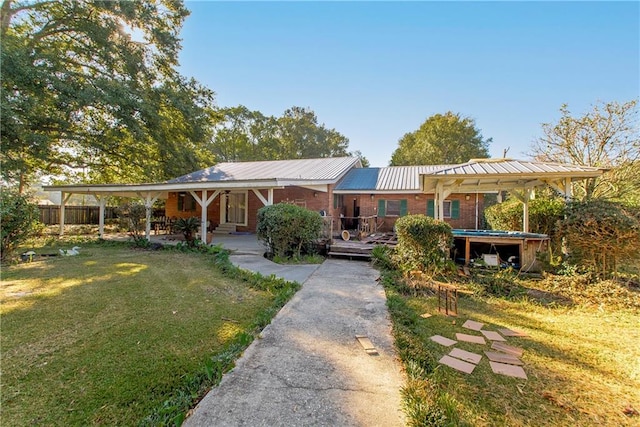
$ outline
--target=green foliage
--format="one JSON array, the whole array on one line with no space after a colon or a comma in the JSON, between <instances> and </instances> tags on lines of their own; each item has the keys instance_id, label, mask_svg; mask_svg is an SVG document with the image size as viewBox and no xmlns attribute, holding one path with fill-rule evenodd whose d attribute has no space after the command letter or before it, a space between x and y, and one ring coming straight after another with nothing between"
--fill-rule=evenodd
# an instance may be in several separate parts
<instances>
[{"instance_id":1,"label":"green foliage","mask_svg":"<svg viewBox=\"0 0 640 427\"><path fill-rule=\"evenodd\" d=\"M430 274L435 274L447 266L449 262L449 252L453 239L451 226L444 221L436 220L425 215L407 215L398 219L395 224L398 240L393 259L401 272L405 274L413 270L418 270Z\"/></svg>"},{"instance_id":2,"label":"green foliage","mask_svg":"<svg viewBox=\"0 0 640 427\"><path fill-rule=\"evenodd\" d=\"M529 201L529 228L531 232L545 234L549 235L553 239L558 221L562 219L564 214L565 204L564 200L558 197L539 197ZM488 224L493 230L511 230L513 231L522 230L523 204L519 200L514 197L502 203L499 203L486 208L484 213Z\"/></svg>"},{"instance_id":3,"label":"green foliage","mask_svg":"<svg viewBox=\"0 0 640 427\"><path fill-rule=\"evenodd\" d=\"M310 250L314 241L320 237L324 220L318 213L299 206L284 203L280 203L275 205L265 206L258 211L256 232L258 238L266 244L271 254L275 256L300 258L304 249Z\"/></svg>"},{"instance_id":4,"label":"green foliage","mask_svg":"<svg viewBox=\"0 0 640 427\"><path fill-rule=\"evenodd\" d=\"M416 131L406 134L399 140L398 147L393 153L390 164L391 166L414 165L447 164L454 164L466 162L473 158L489 158L488 146L492 142L491 138L484 140L479 129L476 128L474 120L449 111L443 115L437 114L430 117Z\"/></svg>"},{"instance_id":5,"label":"green foliage","mask_svg":"<svg viewBox=\"0 0 640 427\"><path fill-rule=\"evenodd\" d=\"M281 117L267 116L258 111L251 111L243 105L235 107L223 108L217 111L218 120L215 126L211 149L218 159L224 161L245 161L335 157L352 155L361 156L360 152L348 153L348 139L334 129L329 129L323 124L318 123L318 118L312 110L299 107L288 108Z\"/></svg>"},{"instance_id":6,"label":"green foliage","mask_svg":"<svg viewBox=\"0 0 640 427\"><path fill-rule=\"evenodd\" d=\"M180 45L179 32L188 13L181 0L101 1L17 1L3 0L0 44L2 84L0 131L3 137L2 162L2 177L11 182L20 182L20 189L39 174L65 175L68 180L144 182L175 176L175 168L188 167L190 171L214 159L202 148L209 138L213 93L192 80L184 78L176 70Z\"/></svg>"},{"instance_id":7,"label":"green foliage","mask_svg":"<svg viewBox=\"0 0 640 427\"><path fill-rule=\"evenodd\" d=\"M148 247L148 242L145 235L145 231L146 209L144 205L140 203L131 202L121 205L117 210L117 212L120 223L120 227L128 232L129 236L133 239L134 244L144 247Z\"/></svg>"},{"instance_id":8,"label":"green foliage","mask_svg":"<svg viewBox=\"0 0 640 427\"><path fill-rule=\"evenodd\" d=\"M584 202L575 202L568 205L566 218L560 224L561 235L565 238L570 254L570 262L595 273L602 278L617 273L622 264L632 264L640 260L640 209L623 205L618 203L601 200L591 200Z\"/></svg>"},{"instance_id":9,"label":"green foliage","mask_svg":"<svg viewBox=\"0 0 640 427\"><path fill-rule=\"evenodd\" d=\"M17 248L21 244L31 237L40 232L43 227L39 220L39 211L37 205L29 200L28 196L3 188L0 191L0 226L1 236L0 259L3 261L7 261Z\"/></svg>"},{"instance_id":10,"label":"green foliage","mask_svg":"<svg viewBox=\"0 0 640 427\"><path fill-rule=\"evenodd\" d=\"M195 235L197 231L200 226L200 219L197 217L189 217L187 218L178 218L175 222L173 226L174 230L178 232L182 232L188 245L191 247L195 246Z\"/></svg>"},{"instance_id":11,"label":"green foliage","mask_svg":"<svg viewBox=\"0 0 640 427\"><path fill-rule=\"evenodd\" d=\"M608 168L613 169L601 177L577 182L573 184L574 197L579 200L599 197L625 201L635 198L637 202L637 195L640 189L640 169L637 164L640 159L640 133L638 127L638 100L623 103L613 102L604 102L594 105L593 109L581 116L573 116L566 103L560 107L561 116L557 123L546 123L542 125L543 135L535 141L532 152L536 160Z\"/></svg>"},{"instance_id":12,"label":"green foliage","mask_svg":"<svg viewBox=\"0 0 640 427\"><path fill-rule=\"evenodd\" d=\"M372 260L373 265L383 270L395 270L395 265L393 261L393 254L394 250L392 247L385 245L376 245L373 249L371 254Z\"/></svg>"}]
</instances>

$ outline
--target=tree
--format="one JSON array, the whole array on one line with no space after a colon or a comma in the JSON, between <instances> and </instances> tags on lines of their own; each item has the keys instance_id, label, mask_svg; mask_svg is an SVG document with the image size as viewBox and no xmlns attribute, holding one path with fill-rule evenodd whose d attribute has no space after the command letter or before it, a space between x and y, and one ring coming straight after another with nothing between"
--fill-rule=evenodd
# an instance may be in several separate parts
<instances>
[{"instance_id":1,"label":"tree","mask_svg":"<svg viewBox=\"0 0 640 427\"><path fill-rule=\"evenodd\" d=\"M2 175L8 182L18 182L20 189L39 174L57 174L89 169L91 180L139 181L157 175L175 175L163 168L176 165L194 167L209 163L210 159L200 147L207 141L213 93L176 73L180 28L188 13L181 0L142 1L32 0L17 1L3 0L0 27L2 87L1 97Z\"/></svg>"},{"instance_id":2,"label":"tree","mask_svg":"<svg viewBox=\"0 0 640 427\"><path fill-rule=\"evenodd\" d=\"M634 100L624 103L612 102L596 104L592 110L579 117L573 117L567 104L560 107L561 117L557 123L546 123L542 125L543 135L534 142L532 154L537 160L597 167L611 168L611 171L600 178L592 179L574 185L574 195L579 199L587 199L597 197L604 197L624 200L640 193L640 130L638 126L638 101Z\"/></svg>"},{"instance_id":3,"label":"tree","mask_svg":"<svg viewBox=\"0 0 640 427\"><path fill-rule=\"evenodd\" d=\"M3 188L0 191L0 232L1 236L0 243L0 259L5 262L21 244L41 230L42 225L39 220L39 211L37 205L31 201L28 196Z\"/></svg>"},{"instance_id":4,"label":"tree","mask_svg":"<svg viewBox=\"0 0 640 427\"><path fill-rule=\"evenodd\" d=\"M392 155L390 166L414 165L455 164L466 162L473 158L489 158L488 147L492 140L491 138L484 140L479 129L476 128L474 120L449 111L443 115L437 114L430 117L422 124L418 130L406 134L399 140L398 147Z\"/></svg>"},{"instance_id":5,"label":"tree","mask_svg":"<svg viewBox=\"0 0 640 427\"><path fill-rule=\"evenodd\" d=\"M236 107L229 107L218 110L219 119L215 126L210 149L219 161L244 161L334 157L353 155L348 151L348 139L334 129L327 129L324 124L319 124L316 114L310 109L295 107L286 110L281 117L266 116L258 111L251 111L246 107L241 105ZM359 152L353 153L366 161Z\"/></svg>"}]
</instances>

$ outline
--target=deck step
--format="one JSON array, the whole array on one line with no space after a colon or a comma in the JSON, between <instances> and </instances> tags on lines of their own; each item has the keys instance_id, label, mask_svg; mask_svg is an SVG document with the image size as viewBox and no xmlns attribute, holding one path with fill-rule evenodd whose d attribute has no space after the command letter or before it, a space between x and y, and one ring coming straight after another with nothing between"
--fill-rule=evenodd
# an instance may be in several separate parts
<instances>
[{"instance_id":1,"label":"deck step","mask_svg":"<svg viewBox=\"0 0 640 427\"><path fill-rule=\"evenodd\" d=\"M342 252L337 252L331 251L326 254L329 256L337 256L353 258L367 258L367 259L371 258L371 254L367 253Z\"/></svg>"},{"instance_id":2,"label":"deck step","mask_svg":"<svg viewBox=\"0 0 640 427\"><path fill-rule=\"evenodd\" d=\"M229 234L234 233L237 231L236 226L235 224L219 224L213 231L214 234Z\"/></svg>"}]
</instances>

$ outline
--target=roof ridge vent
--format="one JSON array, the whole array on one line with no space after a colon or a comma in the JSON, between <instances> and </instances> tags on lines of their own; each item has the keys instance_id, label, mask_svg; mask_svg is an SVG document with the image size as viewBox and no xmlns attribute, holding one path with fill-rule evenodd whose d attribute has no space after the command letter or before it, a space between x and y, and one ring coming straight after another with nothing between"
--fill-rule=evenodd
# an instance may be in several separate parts
<instances>
[{"instance_id":1,"label":"roof ridge vent","mask_svg":"<svg viewBox=\"0 0 640 427\"><path fill-rule=\"evenodd\" d=\"M475 159L470 159L468 163L497 163L507 161L513 161L513 159L509 158L479 158Z\"/></svg>"}]
</instances>

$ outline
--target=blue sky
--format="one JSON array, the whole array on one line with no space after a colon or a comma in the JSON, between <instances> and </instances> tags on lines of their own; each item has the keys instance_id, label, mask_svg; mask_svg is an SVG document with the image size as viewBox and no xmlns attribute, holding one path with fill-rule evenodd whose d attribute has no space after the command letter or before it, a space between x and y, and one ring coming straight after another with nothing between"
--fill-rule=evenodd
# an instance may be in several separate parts
<instances>
[{"instance_id":1,"label":"blue sky","mask_svg":"<svg viewBox=\"0 0 640 427\"><path fill-rule=\"evenodd\" d=\"M640 2L235 2L185 1L191 12L182 30L181 72L215 91L218 106L242 105L276 117L292 106L310 107L317 114L319 121L349 138L349 150L360 150L373 166L386 166L402 135L417 129L430 115L452 111L474 119L484 138L494 138L490 148L491 157L502 157L503 150L509 147L508 158L524 158L534 140L541 135L541 123L558 121L560 105L566 103L575 115L583 114L599 101L627 101L640 97Z\"/></svg>"}]
</instances>

